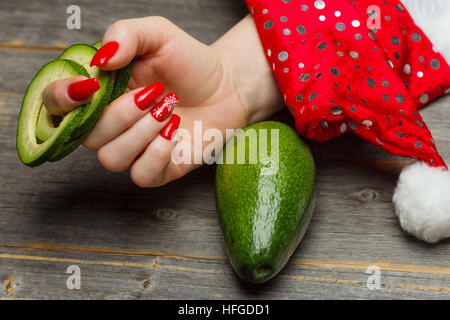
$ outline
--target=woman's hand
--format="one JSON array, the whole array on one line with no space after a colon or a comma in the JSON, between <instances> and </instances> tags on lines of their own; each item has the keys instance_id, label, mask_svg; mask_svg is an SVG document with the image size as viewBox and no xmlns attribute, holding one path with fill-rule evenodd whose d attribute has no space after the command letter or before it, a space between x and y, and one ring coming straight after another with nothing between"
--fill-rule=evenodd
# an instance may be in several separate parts
<instances>
[{"instance_id":1,"label":"woman's hand","mask_svg":"<svg viewBox=\"0 0 450 320\"><path fill-rule=\"evenodd\" d=\"M275 112L282 105L277 88L266 60L252 20L248 16L212 46L206 46L190 36L165 19L158 16L118 21L108 28L102 40L103 45L92 60L92 65L97 65L104 70L114 70L122 68L136 58L127 93L107 106L92 132L83 144L86 148L97 151L99 161L107 170L120 171L130 168L132 181L142 187L159 186L182 176L200 165L194 163L194 153L203 153L203 149L212 142L194 138L194 121L201 121L202 131L213 128L220 130L224 139L220 146L225 142L225 130L242 127L266 118ZM55 81L47 87L43 94L44 104L53 115L63 114L84 103L98 88L95 80L86 80L83 76ZM180 127L191 133L190 146L191 154L187 163L177 163L171 160L172 151L177 142L172 136L181 119ZM160 101L164 92L174 92L167 95ZM180 103L176 110L171 114L179 99Z\"/></svg>"}]
</instances>

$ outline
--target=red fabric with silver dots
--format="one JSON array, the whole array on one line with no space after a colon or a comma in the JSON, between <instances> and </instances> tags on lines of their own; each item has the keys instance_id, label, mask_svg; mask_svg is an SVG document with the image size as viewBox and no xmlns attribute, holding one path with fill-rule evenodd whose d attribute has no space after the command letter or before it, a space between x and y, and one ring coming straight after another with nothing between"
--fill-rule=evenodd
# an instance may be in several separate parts
<instances>
[{"instance_id":1,"label":"red fabric with silver dots","mask_svg":"<svg viewBox=\"0 0 450 320\"><path fill-rule=\"evenodd\" d=\"M285 101L296 121L296 127L299 134L315 140L325 141L344 133L351 131L392 154L420 159L432 166L447 167L437 151L430 132L417 110L450 90L450 67L441 55L433 51L432 43L417 26L399 0L246 0L248 6L254 18L264 49ZM381 24L378 30L368 24L377 14L367 8L373 5L378 5Z\"/></svg>"}]
</instances>

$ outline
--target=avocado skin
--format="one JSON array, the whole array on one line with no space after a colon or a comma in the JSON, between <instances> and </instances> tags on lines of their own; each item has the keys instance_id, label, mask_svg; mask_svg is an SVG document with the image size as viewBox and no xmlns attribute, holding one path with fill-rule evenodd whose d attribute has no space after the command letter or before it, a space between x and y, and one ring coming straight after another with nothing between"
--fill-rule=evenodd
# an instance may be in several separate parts
<instances>
[{"instance_id":1,"label":"avocado skin","mask_svg":"<svg viewBox=\"0 0 450 320\"><path fill-rule=\"evenodd\" d=\"M258 133L260 129L279 129L279 169L277 173L271 176L265 176L261 174L262 164L235 164L218 164L216 171L216 205L223 234L227 253L231 264L235 272L245 281L252 283L263 283L272 278L283 269L303 237L309 224L314 209L316 185L315 180L316 169L312 155L309 149L292 128L279 122L268 121L256 124L243 129L240 134L253 127ZM223 153L223 160L233 146L229 142ZM236 158L237 143L234 143L234 154ZM268 145L270 150L270 135L268 134ZM249 150L246 143L247 160Z\"/></svg>"}]
</instances>

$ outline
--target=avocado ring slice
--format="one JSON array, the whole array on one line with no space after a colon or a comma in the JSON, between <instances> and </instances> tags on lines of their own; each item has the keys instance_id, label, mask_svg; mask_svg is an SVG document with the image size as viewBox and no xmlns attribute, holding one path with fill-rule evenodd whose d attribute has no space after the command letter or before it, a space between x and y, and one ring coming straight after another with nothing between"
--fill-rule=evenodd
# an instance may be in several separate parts
<instances>
[{"instance_id":1,"label":"avocado ring slice","mask_svg":"<svg viewBox=\"0 0 450 320\"><path fill-rule=\"evenodd\" d=\"M36 136L36 126L40 112L43 107L42 92L48 84L56 80L76 76L88 76L87 71L79 64L70 60L60 59L48 63L42 67L40 71L35 76L30 83L24 97L18 121L16 146L20 158L23 163L32 167L40 165L49 159L70 137L78 126L84 115L86 108L85 106L76 109L67 114L62 120L58 127L54 129L46 141L39 140Z\"/></svg>"}]
</instances>

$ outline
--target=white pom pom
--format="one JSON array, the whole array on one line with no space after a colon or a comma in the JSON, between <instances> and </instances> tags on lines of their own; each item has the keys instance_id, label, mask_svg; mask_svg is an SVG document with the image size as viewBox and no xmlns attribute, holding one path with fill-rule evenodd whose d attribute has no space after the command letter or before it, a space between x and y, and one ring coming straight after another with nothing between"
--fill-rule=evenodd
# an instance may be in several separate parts
<instances>
[{"instance_id":1,"label":"white pom pom","mask_svg":"<svg viewBox=\"0 0 450 320\"><path fill-rule=\"evenodd\" d=\"M450 237L450 172L439 168L434 168L429 166L423 162L416 162L403 170L400 176L398 185L394 193L393 200L395 207L396 213L399 217L402 228L418 238L427 242L434 243L445 238Z\"/></svg>"}]
</instances>

